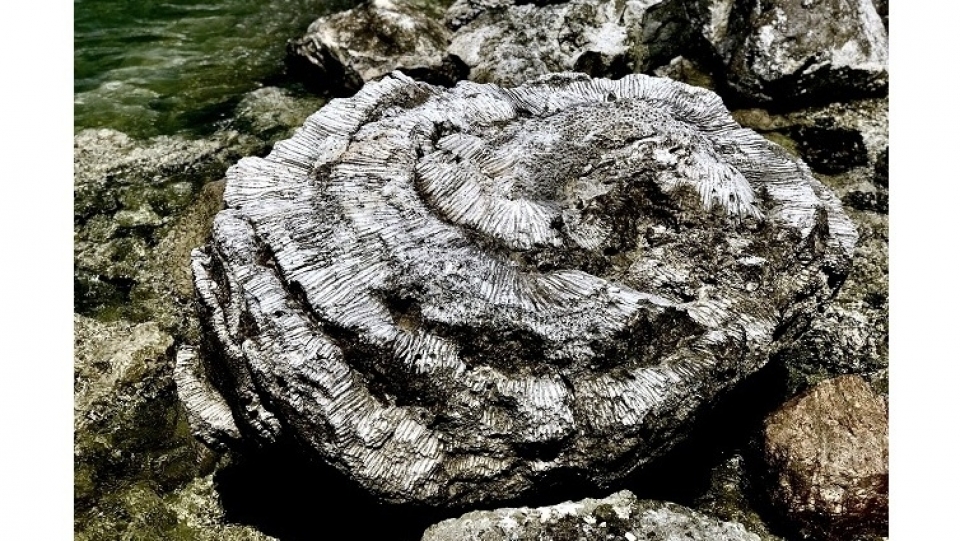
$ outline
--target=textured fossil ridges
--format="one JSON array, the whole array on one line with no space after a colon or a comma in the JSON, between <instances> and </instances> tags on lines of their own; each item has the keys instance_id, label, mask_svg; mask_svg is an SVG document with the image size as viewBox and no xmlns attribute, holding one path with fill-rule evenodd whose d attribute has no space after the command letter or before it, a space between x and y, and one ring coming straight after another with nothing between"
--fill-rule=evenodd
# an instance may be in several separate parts
<instances>
[{"instance_id":1,"label":"textured fossil ridges","mask_svg":"<svg viewBox=\"0 0 960 541\"><path fill-rule=\"evenodd\" d=\"M210 345L205 369L184 356L178 381L188 382L187 406L205 409L192 415L201 438L226 444L293 438L386 500L448 505L513 498L558 472L608 484L668 449L722 392L762 365L784 327L800 323L835 290L846 274L856 234L837 201L797 159L734 122L715 94L676 82L636 74L614 81L562 73L513 89L464 82L449 90L393 74L346 99L333 100L265 158L244 158L228 172L225 210L215 219L213 241L192 256L200 307ZM218 407L229 403L235 426Z\"/></svg>"}]
</instances>

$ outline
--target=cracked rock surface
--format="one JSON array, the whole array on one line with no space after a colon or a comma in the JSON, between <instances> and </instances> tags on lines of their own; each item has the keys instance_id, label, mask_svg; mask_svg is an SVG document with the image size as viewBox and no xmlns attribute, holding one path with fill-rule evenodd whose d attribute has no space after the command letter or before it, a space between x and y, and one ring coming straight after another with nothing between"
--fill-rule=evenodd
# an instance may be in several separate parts
<instances>
[{"instance_id":1,"label":"cracked rock surface","mask_svg":"<svg viewBox=\"0 0 960 541\"><path fill-rule=\"evenodd\" d=\"M713 27L723 29L712 34L718 39L713 44L726 62L728 82L739 93L757 101L793 104L803 101L831 101L885 92L888 82L888 49L886 29L871 0L742 0L736 1L712 0Z\"/></svg>"},{"instance_id":2,"label":"cracked rock surface","mask_svg":"<svg viewBox=\"0 0 960 541\"><path fill-rule=\"evenodd\" d=\"M576 0L553 2L529 2L510 0L457 0L446 13L447 23L455 32L448 51L470 67L470 79L479 82L490 82L505 86L515 86L552 72L565 71L579 71L602 77L620 77L642 66L649 52L644 43L660 30L659 20L649 14L651 6L677 3L658 0L628 0L624 2L596 0ZM657 42L667 42L672 35L656 35ZM645 23L645 17L658 21Z\"/></svg>"},{"instance_id":3,"label":"cracked rock surface","mask_svg":"<svg viewBox=\"0 0 960 541\"><path fill-rule=\"evenodd\" d=\"M606 486L667 451L714 400L764 364L785 332L806 322L836 291L848 271L857 234L838 201L798 159L734 121L714 93L673 81L634 74L615 81L562 73L512 90L466 82L446 90L394 74L324 108L265 158L246 158L228 171L224 210L216 217L212 242L191 257L208 348L180 350L177 367L178 389L197 435L211 446L255 446L290 437L384 500L447 506L506 500L562 480L578 479Z\"/></svg>"},{"instance_id":4,"label":"cracked rock surface","mask_svg":"<svg viewBox=\"0 0 960 541\"><path fill-rule=\"evenodd\" d=\"M621 491L603 499L590 499L537 508L509 508L492 511L478 511L438 523L425 532L422 541L452 541L466 539L481 539L485 541L522 541L544 539L612 540L623 539L630 541L654 539L664 541L760 541L760 537L747 531L741 524L720 521L680 505L652 500L639 500L630 491Z\"/></svg>"},{"instance_id":5,"label":"cracked rock surface","mask_svg":"<svg viewBox=\"0 0 960 541\"><path fill-rule=\"evenodd\" d=\"M446 50L451 34L438 18L417 2L408 0L370 0L355 8L319 18L309 26L305 35L288 43L288 52L294 68L303 71L311 83L341 91L351 92L360 88L365 82L377 79L395 70L401 70L410 75L437 84L449 84L466 77L465 66L449 57Z\"/></svg>"}]
</instances>

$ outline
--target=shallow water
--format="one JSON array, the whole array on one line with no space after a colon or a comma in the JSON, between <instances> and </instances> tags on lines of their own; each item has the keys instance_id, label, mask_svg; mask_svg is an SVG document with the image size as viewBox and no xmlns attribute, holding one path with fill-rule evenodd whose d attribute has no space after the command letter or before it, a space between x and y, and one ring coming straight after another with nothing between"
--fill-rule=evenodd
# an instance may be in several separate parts
<instances>
[{"instance_id":1,"label":"shallow water","mask_svg":"<svg viewBox=\"0 0 960 541\"><path fill-rule=\"evenodd\" d=\"M228 0L217 2L190 0L170 0L162 2L143 2L132 0L75 0L74 11L75 130L93 127L109 127L140 137L180 133L199 135L212 132L246 93L264 84L291 85L284 78L284 61L286 40L299 36L314 19L326 13L348 8L358 0Z\"/></svg>"}]
</instances>

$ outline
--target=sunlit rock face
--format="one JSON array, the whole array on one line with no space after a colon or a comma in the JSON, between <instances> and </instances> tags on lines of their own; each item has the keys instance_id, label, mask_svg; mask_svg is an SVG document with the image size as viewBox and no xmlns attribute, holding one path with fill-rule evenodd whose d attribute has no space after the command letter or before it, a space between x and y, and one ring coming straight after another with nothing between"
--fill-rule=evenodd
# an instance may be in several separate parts
<instances>
[{"instance_id":1,"label":"sunlit rock face","mask_svg":"<svg viewBox=\"0 0 960 541\"><path fill-rule=\"evenodd\" d=\"M814 179L806 166L775 145L735 123L714 93L670 80L634 75L615 81L563 73L512 89L466 82L448 90L395 74L366 86L352 98L333 100L265 158L246 158L229 170L224 209L215 220L213 241L193 254L193 270L209 348L180 350L176 379L197 435L212 446L252 446L290 437L384 500L446 506L506 500L563 480L609 485L669 449L724 392L763 365L783 332L803 323L836 291L847 272L856 234L835 196Z\"/></svg>"},{"instance_id":2,"label":"sunlit rock face","mask_svg":"<svg viewBox=\"0 0 960 541\"><path fill-rule=\"evenodd\" d=\"M468 68L447 54L446 49L452 33L438 20L414 0L369 0L352 9L319 18L310 25L303 37L288 42L288 66L312 86L328 88L336 94L350 94L362 87L365 82L377 79L395 70L400 70L413 77L437 84L451 84L467 76Z\"/></svg>"},{"instance_id":3,"label":"sunlit rock face","mask_svg":"<svg viewBox=\"0 0 960 541\"><path fill-rule=\"evenodd\" d=\"M617 77L652 67L649 63L654 60L669 60L672 56L668 51L683 49L687 42L685 29L686 19L698 12L676 0L558 0L539 1L513 0L456 0L446 12L446 24L453 32L448 52L468 66L470 80L507 86L515 86L552 72L579 71L597 77Z\"/></svg>"},{"instance_id":4,"label":"sunlit rock face","mask_svg":"<svg viewBox=\"0 0 960 541\"><path fill-rule=\"evenodd\" d=\"M737 0L731 3L727 0L710 0L711 26L722 31L707 32L707 38L724 59L729 84L741 96L763 103L776 102L792 107L808 102L833 102L860 96L883 95L888 87L888 36L882 20L871 0Z\"/></svg>"}]
</instances>

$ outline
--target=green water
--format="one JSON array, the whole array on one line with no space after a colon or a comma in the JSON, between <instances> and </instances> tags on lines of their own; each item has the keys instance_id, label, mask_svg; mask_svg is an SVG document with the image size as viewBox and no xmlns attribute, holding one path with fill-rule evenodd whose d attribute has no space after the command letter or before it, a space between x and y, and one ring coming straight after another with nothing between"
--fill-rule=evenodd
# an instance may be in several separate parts
<instances>
[{"instance_id":1,"label":"green water","mask_svg":"<svg viewBox=\"0 0 960 541\"><path fill-rule=\"evenodd\" d=\"M311 21L324 14L351 7L358 0L225 0L220 2L181 0L159 2L126 0L74 0L74 70L75 130L99 126L113 128L137 137L180 133L200 135L211 132L226 118L245 93L265 84L292 86L284 77L283 62L287 40L301 35Z\"/></svg>"}]
</instances>

